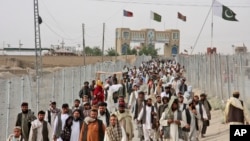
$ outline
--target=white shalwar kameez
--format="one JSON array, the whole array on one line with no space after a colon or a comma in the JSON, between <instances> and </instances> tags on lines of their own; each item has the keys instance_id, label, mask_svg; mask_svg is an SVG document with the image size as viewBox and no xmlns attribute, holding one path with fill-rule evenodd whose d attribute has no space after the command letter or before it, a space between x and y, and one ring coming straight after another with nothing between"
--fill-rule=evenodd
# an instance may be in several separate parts
<instances>
[{"instance_id":1,"label":"white shalwar kameez","mask_svg":"<svg viewBox=\"0 0 250 141\"><path fill-rule=\"evenodd\" d=\"M66 119L70 116L67 114L61 114L62 128L61 130L63 130L64 125L65 127L65 123ZM58 122L58 116L57 116L54 122L54 131L53 129L54 133L53 135L55 135L56 129L56 128L58 125L57 126ZM60 136L57 140L58 141L63 141Z\"/></svg>"},{"instance_id":2,"label":"white shalwar kameez","mask_svg":"<svg viewBox=\"0 0 250 141\"><path fill-rule=\"evenodd\" d=\"M80 129L80 121L74 121L73 119L73 123L71 127L71 132L70 141L79 141Z\"/></svg>"},{"instance_id":3,"label":"white shalwar kameez","mask_svg":"<svg viewBox=\"0 0 250 141\"><path fill-rule=\"evenodd\" d=\"M179 138L178 127L180 126L182 128L187 124L183 121L180 121L180 125L178 125L174 123L172 123L169 125L168 122L169 119L165 119L165 111L164 113L163 111L162 116L160 120L160 125L162 126L170 126L170 138L168 139L163 139L163 141L182 141L184 140ZM177 120L177 111L178 110L174 111L174 119L172 120ZM184 115L183 113L185 112L182 112L182 118Z\"/></svg>"},{"instance_id":4,"label":"white shalwar kameez","mask_svg":"<svg viewBox=\"0 0 250 141\"><path fill-rule=\"evenodd\" d=\"M154 131L152 128L151 117L151 113L155 111L152 111L152 107L151 106L147 106L146 104L146 119L144 124L143 125L143 129L144 137L145 141L150 141L150 138L153 139ZM142 108L137 119L140 121L143 117L144 113L142 112L144 112L144 108Z\"/></svg>"}]
</instances>

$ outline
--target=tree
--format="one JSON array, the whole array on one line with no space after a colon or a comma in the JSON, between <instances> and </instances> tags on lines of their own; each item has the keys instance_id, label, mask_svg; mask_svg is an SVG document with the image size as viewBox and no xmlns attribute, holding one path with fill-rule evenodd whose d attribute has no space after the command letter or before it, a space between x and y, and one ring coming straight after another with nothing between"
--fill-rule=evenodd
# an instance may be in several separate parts
<instances>
[{"instance_id":1,"label":"tree","mask_svg":"<svg viewBox=\"0 0 250 141\"><path fill-rule=\"evenodd\" d=\"M108 48L110 49L106 50L107 54L107 56L118 56L119 54L112 48Z\"/></svg>"},{"instance_id":2,"label":"tree","mask_svg":"<svg viewBox=\"0 0 250 141\"><path fill-rule=\"evenodd\" d=\"M93 55L96 56L101 56L102 54L102 52L100 48L99 47L95 47L91 50L93 50Z\"/></svg>"},{"instance_id":3,"label":"tree","mask_svg":"<svg viewBox=\"0 0 250 141\"><path fill-rule=\"evenodd\" d=\"M93 53L92 47L91 49L88 45L86 48L85 46L85 54L88 55L92 55Z\"/></svg>"},{"instance_id":4,"label":"tree","mask_svg":"<svg viewBox=\"0 0 250 141\"><path fill-rule=\"evenodd\" d=\"M158 49L156 49L152 46L147 46L149 47L143 46L145 47L141 47L143 48L139 51L139 55L143 55L141 54L148 55L153 57L157 57L158 55L158 51L157 53Z\"/></svg>"},{"instance_id":5,"label":"tree","mask_svg":"<svg viewBox=\"0 0 250 141\"><path fill-rule=\"evenodd\" d=\"M135 48L131 49L130 46L127 51L127 55L137 55L137 50Z\"/></svg>"}]
</instances>

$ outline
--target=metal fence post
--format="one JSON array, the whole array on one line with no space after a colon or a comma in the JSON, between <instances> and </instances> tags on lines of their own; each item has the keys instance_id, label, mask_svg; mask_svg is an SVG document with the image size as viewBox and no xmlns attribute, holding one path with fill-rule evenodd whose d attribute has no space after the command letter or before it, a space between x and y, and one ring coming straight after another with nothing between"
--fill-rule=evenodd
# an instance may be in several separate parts
<instances>
[{"instance_id":1,"label":"metal fence post","mask_svg":"<svg viewBox=\"0 0 250 141\"><path fill-rule=\"evenodd\" d=\"M63 83L62 83L63 85L62 88L63 86L62 91L62 103L64 103L65 97L65 70L64 68L62 72Z\"/></svg>"},{"instance_id":2,"label":"metal fence post","mask_svg":"<svg viewBox=\"0 0 250 141\"><path fill-rule=\"evenodd\" d=\"M36 111L38 114L39 108L39 102L40 88L40 80L38 74L36 77L36 85L37 83L36 87L37 85L37 89L36 102Z\"/></svg>"},{"instance_id":3,"label":"metal fence post","mask_svg":"<svg viewBox=\"0 0 250 141\"><path fill-rule=\"evenodd\" d=\"M24 77L22 75L21 80L21 104L23 102L24 96Z\"/></svg>"},{"instance_id":4,"label":"metal fence post","mask_svg":"<svg viewBox=\"0 0 250 141\"><path fill-rule=\"evenodd\" d=\"M52 77L53 82L52 87L52 100L55 101L55 71L53 74L53 79Z\"/></svg>"},{"instance_id":5,"label":"metal fence post","mask_svg":"<svg viewBox=\"0 0 250 141\"><path fill-rule=\"evenodd\" d=\"M228 63L229 60L227 55L226 58L227 71L226 74L227 72L227 77L229 77L229 61ZM230 98L230 83L228 81L228 98Z\"/></svg>"},{"instance_id":6,"label":"metal fence post","mask_svg":"<svg viewBox=\"0 0 250 141\"><path fill-rule=\"evenodd\" d=\"M82 83L82 78L81 69L82 67L80 65L79 70L79 76L80 74L79 79L79 83L81 89Z\"/></svg>"},{"instance_id":7,"label":"metal fence post","mask_svg":"<svg viewBox=\"0 0 250 141\"><path fill-rule=\"evenodd\" d=\"M72 71L72 102L74 99L74 68Z\"/></svg>"},{"instance_id":8,"label":"metal fence post","mask_svg":"<svg viewBox=\"0 0 250 141\"><path fill-rule=\"evenodd\" d=\"M9 126L9 122L10 108L10 100L11 86L11 80L9 80L7 86L8 84L7 97L7 115L6 119L7 117L6 124L6 140L8 137Z\"/></svg>"}]
</instances>

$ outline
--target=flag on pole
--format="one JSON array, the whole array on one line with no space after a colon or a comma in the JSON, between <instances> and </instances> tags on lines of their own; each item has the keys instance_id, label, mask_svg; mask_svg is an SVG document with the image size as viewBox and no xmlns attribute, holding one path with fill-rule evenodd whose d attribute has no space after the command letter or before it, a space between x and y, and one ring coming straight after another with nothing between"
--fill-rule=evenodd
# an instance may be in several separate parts
<instances>
[{"instance_id":1,"label":"flag on pole","mask_svg":"<svg viewBox=\"0 0 250 141\"><path fill-rule=\"evenodd\" d=\"M151 19L157 21L157 22L161 22L161 15L160 15L156 13L151 11Z\"/></svg>"},{"instance_id":2,"label":"flag on pole","mask_svg":"<svg viewBox=\"0 0 250 141\"><path fill-rule=\"evenodd\" d=\"M236 18L236 14L229 8L227 6L223 5L219 2L215 0L213 4L213 11L214 15L218 16L224 19L224 20L233 21L238 21Z\"/></svg>"},{"instance_id":3,"label":"flag on pole","mask_svg":"<svg viewBox=\"0 0 250 141\"><path fill-rule=\"evenodd\" d=\"M133 12L125 10L123 10L123 16L128 17L133 17Z\"/></svg>"},{"instance_id":4,"label":"flag on pole","mask_svg":"<svg viewBox=\"0 0 250 141\"><path fill-rule=\"evenodd\" d=\"M40 25L43 21L41 17L39 15L38 17L38 22Z\"/></svg>"},{"instance_id":5,"label":"flag on pole","mask_svg":"<svg viewBox=\"0 0 250 141\"><path fill-rule=\"evenodd\" d=\"M178 18L183 21L186 22L186 16L185 16L179 12L178 11L177 16Z\"/></svg>"}]
</instances>

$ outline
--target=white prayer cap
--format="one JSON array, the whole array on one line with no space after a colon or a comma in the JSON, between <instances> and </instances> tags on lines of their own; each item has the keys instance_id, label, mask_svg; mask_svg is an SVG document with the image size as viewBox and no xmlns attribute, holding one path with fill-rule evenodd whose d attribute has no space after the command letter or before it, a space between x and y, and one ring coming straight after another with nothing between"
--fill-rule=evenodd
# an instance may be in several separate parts
<instances>
[{"instance_id":1,"label":"white prayer cap","mask_svg":"<svg viewBox=\"0 0 250 141\"><path fill-rule=\"evenodd\" d=\"M20 126L16 126L12 129L17 129L21 130L21 127Z\"/></svg>"}]
</instances>

